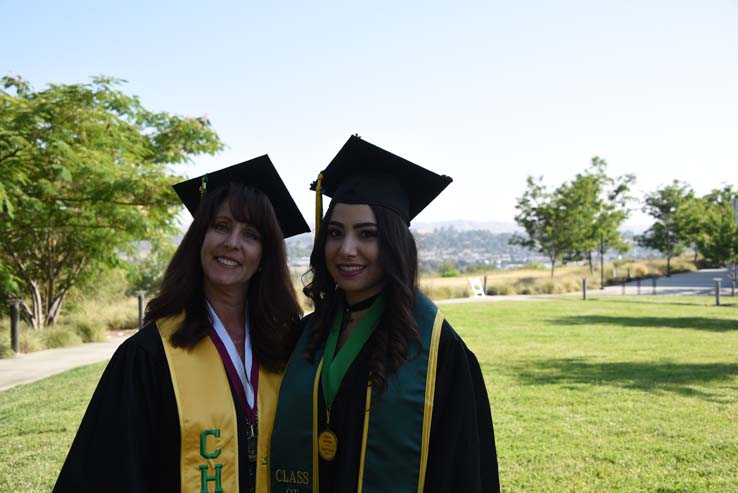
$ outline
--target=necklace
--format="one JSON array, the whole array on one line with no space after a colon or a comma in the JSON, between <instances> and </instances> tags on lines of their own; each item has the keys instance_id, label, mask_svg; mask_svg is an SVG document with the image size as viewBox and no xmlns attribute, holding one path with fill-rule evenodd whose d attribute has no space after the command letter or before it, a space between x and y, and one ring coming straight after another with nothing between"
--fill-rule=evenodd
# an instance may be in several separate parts
<instances>
[{"instance_id":1,"label":"necklace","mask_svg":"<svg viewBox=\"0 0 738 493\"><path fill-rule=\"evenodd\" d=\"M372 304L376 298L380 296L381 292L364 300L358 302L352 305L347 303L345 310L348 312L354 312L363 310L369 308Z\"/></svg>"}]
</instances>

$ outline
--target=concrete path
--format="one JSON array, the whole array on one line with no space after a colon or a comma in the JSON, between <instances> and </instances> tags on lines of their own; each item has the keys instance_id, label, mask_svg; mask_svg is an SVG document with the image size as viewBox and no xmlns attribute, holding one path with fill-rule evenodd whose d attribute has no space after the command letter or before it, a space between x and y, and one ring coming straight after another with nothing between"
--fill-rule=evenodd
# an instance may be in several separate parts
<instances>
[{"instance_id":1,"label":"concrete path","mask_svg":"<svg viewBox=\"0 0 738 493\"><path fill-rule=\"evenodd\" d=\"M694 272L675 274L670 277L661 277L654 279L645 279L640 282L640 293L637 280L625 284L625 294L632 295L638 294L649 295L671 294L715 296L716 278L721 278L720 291L721 296L731 296L731 282L727 269L705 269ZM623 294L623 285L618 286L609 286L602 290L592 290L592 294Z\"/></svg>"},{"instance_id":2,"label":"concrete path","mask_svg":"<svg viewBox=\"0 0 738 493\"><path fill-rule=\"evenodd\" d=\"M106 342L84 344L75 347L45 350L26 354L22 354L12 358L0 359L0 392L18 385L30 383L67 370L109 359L117 348L131 333L117 333Z\"/></svg>"}]
</instances>

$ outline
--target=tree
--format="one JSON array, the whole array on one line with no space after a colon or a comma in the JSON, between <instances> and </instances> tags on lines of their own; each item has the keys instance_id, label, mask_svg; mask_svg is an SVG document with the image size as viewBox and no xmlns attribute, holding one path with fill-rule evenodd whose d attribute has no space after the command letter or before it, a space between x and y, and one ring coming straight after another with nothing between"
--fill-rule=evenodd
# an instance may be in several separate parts
<instances>
[{"instance_id":1,"label":"tree","mask_svg":"<svg viewBox=\"0 0 738 493\"><path fill-rule=\"evenodd\" d=\"M696 250L702 255L705 263L712 266L730 266L731 281L736 281L736 266L738 262L738 225L732 203L738 194L731 186L726 186L721 189L717 189L699 199L695 199L685 213L689 214L688 221L695 226L691 230L691 237Z\"/></svg>"},{"instance_id":2,"label":"tree","mask_svg":"<svg viewBox=\"0 0 738 493\"><path fill-rule=\"evenodd\" d=\"M688 211L689 203L694 199L694 193L689 185L675 180L670 185L660 188L646 196L643 211L655 218L655 222L639 239L639 243L644 246L655 249L666 255L667 259L667 276L671 275L671 259L683 251L689 238L691 229Z\"/></svg>"},{"instance_id":3,"label":"tree","mask_svg":"<svg viewBox=\"0 0 738 493\"><path fill-rule=\"evenodd\" d=\"M564 253L571 250L571 230L569 221L570 215L565 204L558 197L547 190L542 183L542 176L537 179L528 176L526 190L518 200L516 207L519 211L515 218L516 222L525 229L527 237L516 234L510 239L510 243L520 245L541 253L548 257L551 267L551 275L553 279L556 262L563 261Z\"/></svg>"},{"instance_id":4,"label":"tree","mask_svg":"<svg viewBox=\"0 0 738 493\"><path fill-rule=\"evenodd\" d=\"M159 289L166 268L176 249L176 245L172 238L166 237L147 244L148 248L146 252L142 252L137 258L130 260L127 264L128 293L132 294L138 291L145 291L150 293Z\"/></svg>"},{"instance_id":5,"label":"tree","mask_svg":"<svg viewBox=\"0 0 738 493\"><path fill-rule=\"evenodd\" d=\"M629 203L634 199L630 194L630 189L635 181L635 177L632 173L616 177L610 177L605 173L607 162L599 157L593 157L591 168L598 178L600 186L600 207L596 213L591 236L596 242L600 260L600 287L604 290L604 254L611 248L622 254L630 249L630 245L624 240L620 230L624 222L629 216L631 211ZM592 264L590 255L590 269Z\"/></svg>"},{"instance_id":6,"label":"tree","mask_svg":"<svg viewBox=\"0 0 738 493\"><path fill-rule=\"evenodd\" d=\"M601 179L599 175L591 172L586 172L582 174L577 174L573 180L564 183L555 190L554 197L568 217L566 224L569 248L563 253L565 262L587 260L591 271L593 271L592 258L591 252L596 249L596 241L594 227L597 216L603 205L601 197Z\"/></svg>"},{"instance_id":7,"label":"tree","mask_svg":"<svg viewBox=\"0 0 738 493\"><path fill-rule=\"evenodd\" d=\"M223 145L206 118L183 117L145 109L136 97L127 95L118 88L122 81L107 77L97 77L87 84L51 85L43 91L34 91L22 77L5 76L1 79L3 88L0 92L0 270L10 275L5 285L23 295L21 311L25 320L34 328L55 323L69 288L81 279L94 275L98 268L119 263L121 253L132 254L135 249L134 241L171 233L174 227L174 216L178 202L169 185L177 179L166 165L189 161L194 154L215 154Z\"/></svg>"},{"instance_id":8,"label":"tree","mask_svg":"<svg viewBox=\"0 0 738 493\"><path fill-rule=\"evenodd\" d=\"M552 265L551 272L553 276L555 262L559 260L566 262L577 260L587 260L593 273L592 251L599 251L602 260L607 249L614 248L625 251L628 247L618 230L629 214L628 203L631 199L628 193L634 180L633 174L612 178L606 174L606 161L598 157L594 157L589 168L583 173L578 174L570 181L564 183L550 193L541 184L541 180L528 179L526 192L518 201L517 207L520 212L515 219L526 230L527 238L518 235L510 241L531 248L548 256Z\"/></svg>"},{"instance_id":9,"label":"tree","mask_svg":"<svg viewBox=\"0 0 738 493\"><path fill-rule=\"evenodd\" d=\"M578 175L571 181L561 186L556 192L561 195L571 214L570 223L574 237L572 243L572 250L564 256L569 260L579 260L586 259L589 265L590 273L593 273L593 252L599 252L601 268L604 262L604 255L608 249L615 249L621 252L626 251L629 247L622 237L620 227L630 214L629 203L633 199L629 194L630 188L636 177L630 174L616 177L609 177L606 172L607 164L605 160L595 156L586 172Z\"/></svg>"}]
</instances>

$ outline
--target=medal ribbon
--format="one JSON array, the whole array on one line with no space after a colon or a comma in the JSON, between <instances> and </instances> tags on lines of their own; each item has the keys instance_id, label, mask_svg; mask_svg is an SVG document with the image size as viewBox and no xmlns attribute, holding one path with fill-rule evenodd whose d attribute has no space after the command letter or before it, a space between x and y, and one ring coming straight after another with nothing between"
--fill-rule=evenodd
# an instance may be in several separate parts
<instances>
[{"instance_id":1,"label":"medal ribbon","mask_svg":"<svg viewBox=\"0 0 738 493\"><path fill-rule=\"evenodd\" d=\"M343 302L340 302L332 327L326 342L321 379L321 384L326 408L330 409L344 377L347 371L373 332L383 312L384 306L384 294L381 294L372 304L368 311L360 321L348 339L336 354L336 349L344 313Z\"/></svg>"},{"instance_id":2,"label":"medal ribbon","mask_svg":"<svg viewBox=\"0 0 738 493\"><path fill-rule=\"evenodd\" d=\"M256 394L258 387L259 366L252 352L250 341L248 318L248 313L245 314L245 335L244 348L245 362L241 361L235 346L222 323L211 305L207 303L212 325L209 335L222 359L226 372L234 387L244 410L250 422L254 422L256 418Z\"/></svg>"}]
</instances>

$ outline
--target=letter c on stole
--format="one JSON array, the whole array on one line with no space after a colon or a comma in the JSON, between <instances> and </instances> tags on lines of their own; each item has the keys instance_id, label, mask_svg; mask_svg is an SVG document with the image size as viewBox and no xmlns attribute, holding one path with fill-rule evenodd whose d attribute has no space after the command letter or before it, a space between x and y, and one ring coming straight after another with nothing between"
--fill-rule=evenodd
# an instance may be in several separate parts
<instances>
[{"instance_id":1,"label":"letter c on stole","mask_svg":"<svg viewBox=\"0 0 738 493\"><path fill-rule=\"evenodd\" d=\"M220 429L209 429L202 432L200 436L200 453L203 458L208 459L214 459L218 457L221 452L220 447L213 452L207 452L207 436L211 435L217 438L220 438Z\"/></svg>"}]
</instances>

